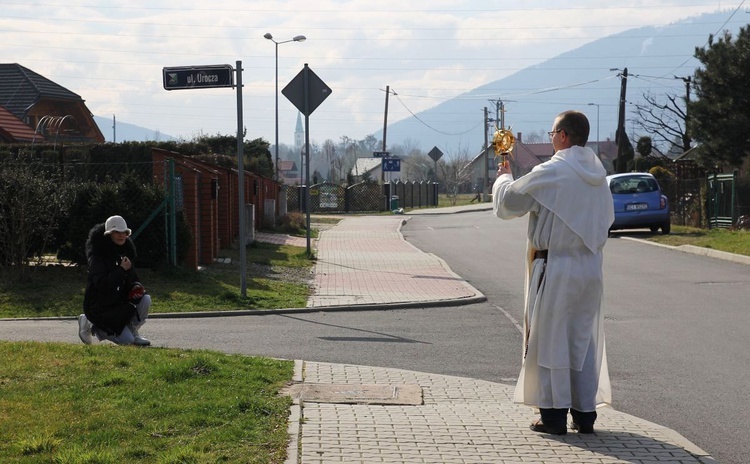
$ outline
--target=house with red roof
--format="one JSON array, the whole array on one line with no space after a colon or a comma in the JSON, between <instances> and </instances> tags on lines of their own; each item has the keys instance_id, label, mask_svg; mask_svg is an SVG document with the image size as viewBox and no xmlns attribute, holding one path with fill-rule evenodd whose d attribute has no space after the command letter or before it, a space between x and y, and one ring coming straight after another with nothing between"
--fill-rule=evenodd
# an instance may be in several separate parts
<instances>
[{"instance_id":1,"label":"house with red roof","mask_svg":"<svg viewBox=\"0 0 750 464\"><path fill-rule=\"evenodd\" d=\"M13 143L32 143L35 139L35 132L34 130L14 115L4 108L0 107L0 142ZM44 137L40 135L35 140L44 141Z\"/></svg>"},{"instance_id":2,"label":"house with red roof","mask_svg":"<svg viewBox=\"0 0 750 464\"><path fill-rule=\"evenodd\" d=\"M37 73L17 63L0 63L0 110L0 141L12 143L30 142L43 137L50 143L66 142L87 143L103 143L105 139L84 101L80 96Z\"/></svg>"}]
</instances>

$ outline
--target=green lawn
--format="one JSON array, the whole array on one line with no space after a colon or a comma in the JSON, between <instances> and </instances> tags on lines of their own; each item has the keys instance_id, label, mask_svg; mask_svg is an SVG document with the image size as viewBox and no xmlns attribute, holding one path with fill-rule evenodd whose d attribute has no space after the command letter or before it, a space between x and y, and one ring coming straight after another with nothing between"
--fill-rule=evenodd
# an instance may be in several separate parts
<instances>
[{"instance_id":1,"label":"green lawn","mask_svg":"<svg viewBox=\"0 0 750 464\"><path fill-rule=\"evenodd\" d=\"M277 393L292 378L293 362L212 352L151 348L118 347L110 344L84 345L26 342L20 343L0 342L0 463L106 464L133 463L177 464L191 463L283 463L285 458L288 438L287 421L291 399Z\"/></svg>"},{"instance_id":2,"label":"green lawn","mask_svg":"<svg viewBox=\"0 0 750 464\"><path fill-rule=\"evenodd\" d=\"M672 246L691 245L713 249L743 255L750 256L750 232L745 230L711 229L711 230L672 225L671 231L671 235L649 235L648 240Z\"/></svg>"},{"instance_id":3,"label":"green lawn","mask_svg":"<svg viewBox=\"0 0 750 464\"><path fill-rule=\"evenodd\" d=\"M306 256L306 248L256 243L247 250L248 264L246 268L247 297L242 298L240 290L240 267L238 263L238 249L222 250L222 256L232 260L228 264L215 263L199 271L180 269L159 272L149 269L138 269L139 276L153 299L152 313L247 309L275 309L293 307L305 307L310 290L308 284L292 277L308 272L314 262ZM77 267L46 266L33 269L31 282L19 283L7 278L0 281L0 317L74 316L81 313L86 277L86 269Z\"/></svg>"},{"instance_id":4,"label":"green lawn","mask_svg":"<svg viewBox=\"0 0 750 464\"><path fill-rule=\"evenodd\" d=\"M472 203L472 199L476 198L475 192L470 194L458 194L455 196L449 196L445 194L438 194L438 207L464 206Z\"/></svg>"}]
</instances>

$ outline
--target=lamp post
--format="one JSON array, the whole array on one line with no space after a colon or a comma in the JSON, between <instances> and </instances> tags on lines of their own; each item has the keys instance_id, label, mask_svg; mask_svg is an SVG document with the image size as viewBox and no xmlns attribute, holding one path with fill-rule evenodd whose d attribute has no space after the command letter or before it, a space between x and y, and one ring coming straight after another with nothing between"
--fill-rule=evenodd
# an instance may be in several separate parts
<instances>
[{"instance_id":1,"label":"lamp post","mask_svg":"<svg viewBox=\"0 0 750 464\"><path fill-rule=\"evenodd\" d=\"M600 143L599 130L599 121L600 105L595 103L589 103L586 105L591 106L596 106L597 108L597 156L601 159Z\"/></svg>"},{"instance_id":2,"label":"lamp post","mask_svg":"<svg viewBox=\"0 0 750 464\"><path fill-rule=\"evenodd\" d=\"M279 181L279 107L278 86L279 82L278 75L278 48L279 44L291 42L302 42L306 40L305 35L298 35L289 40L281 41L276 41L273 37L271 33L264 34L264 38L272 41L275 45L275 170L274 168L275 176L275 180Z\"/></svg>"}]
</instances>

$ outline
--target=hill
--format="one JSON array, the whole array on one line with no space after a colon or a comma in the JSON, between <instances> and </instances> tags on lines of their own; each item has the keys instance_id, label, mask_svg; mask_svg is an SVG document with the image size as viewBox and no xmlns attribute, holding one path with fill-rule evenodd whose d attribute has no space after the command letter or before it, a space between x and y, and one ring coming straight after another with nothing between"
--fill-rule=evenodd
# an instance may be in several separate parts
<instances>
[{"instance_id":1,"label":"hill","mask_svg":"<svg viewBox=\"0 0 750 464\"><path fill-rule=\"evenodd\" d=\"M621 80L618 71L628 67L626 129L630 136L638 136L638 127L633 125L635 103L643 102L643 94L684 96L686 91L683 77L692 76L699 63L693 56L695 48L706 46L709 35L728 30L734 34L746 23L744 15L736 15L728 22L732 12L723 11L687 19L662 27L641 27L600 39L499 80L489 83L408 118L389 124L387 134L388 147L406 142L427 152L435 145L447 154L465 152L472 155L480 151L484 139L483 108L488 107L491 119L496 117L497 101L502 99L505 109L505 125L511 127L514 133L523 132L526 142L546 137L555 115L570 108L585 111L591 122L591 139L614 139L620 95ZM382 129L373 135L382 139ZM497 58L502 61L502 52Z\"/></svg>"},{"instance_id":2,"label":"hill","mask_svg":"<svg viewBox=\"0 0 750 464\"><path fill-rule=\"evenodd\" d=\"M108 118L98 116L94 116L95 121L104 136L107 142L142 141L173 141L178 139L174 137L166 134L159 133L160 131L118 121Z\"/></svg>"}]
</instances>

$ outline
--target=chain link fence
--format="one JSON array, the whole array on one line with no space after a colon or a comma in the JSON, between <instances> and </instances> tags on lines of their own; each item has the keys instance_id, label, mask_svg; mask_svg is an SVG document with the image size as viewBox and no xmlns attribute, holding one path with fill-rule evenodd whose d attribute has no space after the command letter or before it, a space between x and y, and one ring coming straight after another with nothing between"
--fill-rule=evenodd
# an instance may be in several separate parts
<instances>
[{"instance_id":1,"label":"chain link fence","mask_svg":"<svg viewBox=\"0 0 750 464\"><path fill-rule=\"evenodd\" d=\"M433 182L394 182L383 184L372 182L364 181L347 187L327 182L310 186L310 213L378 212L390 210L394 207L419 208L437 206L438 194L438 184ZM305 186L300 186L287 188L287 207L289 211L305 211Z\"/></svg>"}]
</instances>

